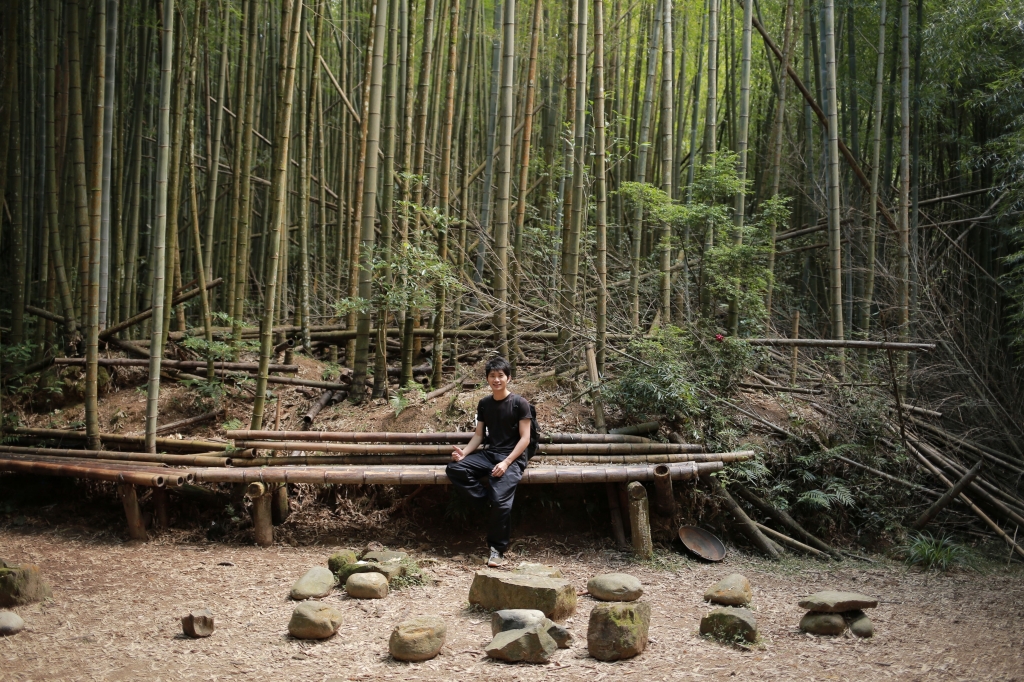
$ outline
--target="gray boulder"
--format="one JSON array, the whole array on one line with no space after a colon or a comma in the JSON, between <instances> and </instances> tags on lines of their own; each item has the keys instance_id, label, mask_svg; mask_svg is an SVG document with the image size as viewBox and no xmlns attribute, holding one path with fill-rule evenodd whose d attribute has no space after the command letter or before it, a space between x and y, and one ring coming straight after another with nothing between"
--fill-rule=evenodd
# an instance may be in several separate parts
<instances>
[{"instance_id":1,"label":"gray boulder","mask_svg":"<svg viewBox=\"0 0 1024 682\"><path fill-rule=\"evenodd\" d=\"M799 624L800 631L816 635L832 636L841 635L846 629L846 622L842 614L834 613L809 612L804 615Z\"/></svg>"},{"instance_id":2,"label":"gray boulder","mask_svg":"<svg viewBox=\"0 0 1024 682\"><path fill-rule=\"evenodd\" d=\"M533 609L542 611L547 617L558 621L563 620L575 611L577 599L575 590L567 580L529 575L508 573L486 569L475 572L469 595L469 602L490 610L513 609Z\"/></svg>"},{"instance_id":3,"label":"gray boulder","mask_svg":"<svg viewBox=\"0 0 1024 682\"><path fill-rule=\"evenodd\" d=\"M319 598L327 596L336 585L336 577L330 569L322 567L314 567L308 571L293 584L290 593L291 599L299 601L312 598Z\"/></svg>"},{"instance_id":4,"label":"gray boulder","mask_svg":"<svg viewBox=\"0 0 1024 682\"><path fill-rule=\"evenodd\" d=\"M392 632L389 641L389 651L395 659L405 661L424 661L434 658L439 652L445 642L446 632L446 624L441 618L434 616L422 616L407 620L397 625Z\"/></svg>"},{"instance_id":5,"label":"gray boulder","mask_svg":"<svg viewBox=\"0 0 1024 682\"><path fill-rule=\"evenodd\" d=\"M643 595L642 583L634 576L622 573L609 573L596 576L590 579L587 586L590 594L596 599L604 601L619 602L635 601Z\"/></svg>"},{"instance_id":6,"label":"gray boulder","mask_svg":"<svg viewBox=\"0 0 1024 682\"><path fill-rule=\"evenodd\" d=\"M651 611L650 603L645 602L598 603L591 611L587 634L587 644L590 655L599 660L606 661L620 660L634 657L643 652L648 642Z\"/></svg>"},{"instance_id":7,"label":"gray boulder","mask_svg":"<svg viewBox=\"0 0 1024 682\"><path fill-rule=\"evenodd\" d=\"M856 592L830 591L817 592L799 601L799 606L813 612L828 613L839 613L877 607L877 599Z\"/></svg>"},{"instance_id":8,"label":"gray boulder","mask_svg":"<svg viewBox=\"0 0 1024 682\"><path fill-rule=\"evenodd\" d=\"M24 620L17 614L11 611L0 611L0 637L12 636L17 634L23 630L25 626Z\"/></svg>"},{"instance_id":9,"label":"gray boulder","mask_svg":"<svg viewBox=\"0 0 1024 682\"><path fill-rule=\"evenodd\" d=\"M757 641L758 633L756 619L751 611L745 608L724 607L713 610L703 617L700 624L700 635L708 635L719 639L735 641L741 638L749 642Z\"/></svg>"},{"instance_id":10,"label":"gray boulder","mask_svg":"<svg viewBox=\"0 0 1024 682\"><path fill-rule=\"evenodd\" d=\"M570 648L572 640L572 636L568 630L547 618L540 610L518 609L509 609L493 612L491 621L492 635L496 635L500 632L506 631L539 627L555 640L558 648Z\"/></svg>"},{"instance_id":11,"label":"gray boulder","mask_svg":"<svg viewBox=\"0 0 1024 682\"><path fill-rule=\"evenodd\" d=\"M182 628L185 635L194 638L210 637L214 632L214 616L211 610L203 608L199 610L191 611L188 615L181 617Z\"/></svg>"},{"instance_id":12,"label":"gray boulder","mask_svg":"<svg viewBox=\"0 0 1024 682\"><path fill-rule=\"evenodd\" d=\"M300 639L327 639L335 633L342 623L342 612L322 602L311 600L300 603L293 612L288 626L289 634Z\"/></svg>"},{"instance_id":13,"label":"gray boulder","mask_svg":"<svg viewBox=\"0 0 1024 682\"><path fill-rule=\"evenodd\" d=\"M872 638L874 633L873 623L863 611L858 610L849 612L843 614L851 633L860 638Z\"/></svg>"},{"instance_id":14,"label":"gray boulder","mask_svg":"<svg viewBox=\"0 0 1024 682\"><path fill-rule=\"evenodd\" d=\"M374 572L369 573L358 573L349 577L345 585L345 589L350 597L361 599L382 599L386 597L388 593L388 581L382 574Z\"/></svg>"},{"instance_id":15,"label":"gray boulder","mask_svg":"<svg viewBox=\"0 0 1024 682\"><path fill-rule=\"evenodd\" d=\"M344 567L349 564L354 564L359 560L357 555L353 550L341 550L331 555L328 560L328 567L333 573L337 573Z\"/></svg>"},{"instance_id":16,"label":"gray boulder","mask_svg":"<svg viewBox=\"0 0 1024 682\"><path fill-rule=\"evenodd\" d=\"M740 574L730 574L709 588L704 594L704 599L712 603L730 606L745 606L751 603L752 596L751 585L746 577Z\"/></svg>"},{"instance_id":17,"label":"gray boulder","mask_svg":"<svg viewBox=\"0 0 1024 682\"><path fill-rule=\"evenodd\" d=\"M486 647L485 651L489 657L508 662L548 663L558 644L539 625L531 628L510 630L499 632Z\"/></svg>"}]
</instances>

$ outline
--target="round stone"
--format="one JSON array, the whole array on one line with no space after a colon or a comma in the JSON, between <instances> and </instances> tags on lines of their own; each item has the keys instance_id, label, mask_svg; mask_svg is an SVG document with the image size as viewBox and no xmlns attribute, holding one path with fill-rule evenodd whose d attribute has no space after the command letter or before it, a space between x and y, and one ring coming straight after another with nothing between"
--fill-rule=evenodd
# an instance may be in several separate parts
<instances>
[{"instance_id":1,"label":"round stone","mask_svg":"<svg viewBox=\"0 0 1024 682\"><path fill-rule=\"evenodd\" d=\"M874 636L873 623L863 611L858 610L842 614L844 615L851 633L860 638L870 638Z\"/></svg>"},{"instance_id":2,"label":"round stone","mask_svg":"<svg viewBox=\"0 0 1024 682\"><path fill-rule=\"evenodd\" d=\"M846 622L842 614L834 613L807 612L801 620L799 626L802 631L815 635L832 636L841 635L846 629Z\"/></svg>"},{"instance_id":3,"label":"round stone","mask_svg":"<svg viewBox=\"0 0 1024 682\"><path fill-rule=\"evenodd\" d=\"M341 625L342 619L342 612L322 602L311 600L300 603L293 612L288 626L289 634L300 639L325 639L331 637Z\"/></svg>"},{"instance_id":4,"label":"round stone","mask_svg":"<svg viewBox=\"0 0 1024 682\"><path fill-rule=\"evenodd\" d=\"M446 632L446 624L441 618L434 616L421 616L404 621L397 625L392 632L389 641L389 650L393 658L404 661L424 661L434 658L439 652L445 642Z\"/></svg>"},{"instance_id":5,"label":"round stone","mask_svg":"<svg viewBox=\"0 0 1024 682\"><path fill-rule=\"evenodd\" d=\"M0 636L9 636L16 635L24 629L25 623L23 619L17 614L11 611L0 611Z\"/></svg>"},{"instance_id":6,"label":"round stone","mask_svg":"<svg viewBox=\"0 0 1024 682\"><path fill-rule=\"evenodd\" d=\"M593 577L588 582L588 592L596 599L603 601L625 602L638 600L642 595L643 591L641 582L633 576L621 573L609 573Z\"/></svg>"},{"instance_id":7,"label":"round stone","mask_svg":"<svg viewBox=\"0 0 1024 682\"><path fill-rule=\"evenodd\" d=\"M724 640L736 640L742 638L749 642L755 642L758 636L757 623L753 613L745 608L724 607L713 610L703 617L700 624L700 634L714 637Z\"/></svg>"},{"instance_id":8,"label":"round stone","mask_svg":"<svg viewBox=\"0 0 1024 682\"><path fill-rule=\"evenodd\" d=\"M748 579L740 574L730 574L709 588L704 594L704 599L712 603L730 606L745 606L751 603L752 595L751 587Z\"/></svg>"},{"instance_id":9,"label":"round stone","mask_svg":"<svg viewBox=\"0 0 1024 682\"><path fill-rule=\"evenodd\" d=\"M336 578L334 574L329 568L321 567L314 567L308 571L293 584L290 593L291 599L299 601L312 598L319 598L327 596L336 585Z\"/></svg>"},{"instance_id":10,"label":"round stone","mask_svg":"<svg viewBox=\"0 0 1024 682\"><path fill-rule=\"evenodd\" d=\"M380 573L372 572L366 573L357 573L350 576L345 585L346 591L350 597L361 599L382 599L386 597L388 593L388 582L386 577Z\"/></svg>"}]
</instances>

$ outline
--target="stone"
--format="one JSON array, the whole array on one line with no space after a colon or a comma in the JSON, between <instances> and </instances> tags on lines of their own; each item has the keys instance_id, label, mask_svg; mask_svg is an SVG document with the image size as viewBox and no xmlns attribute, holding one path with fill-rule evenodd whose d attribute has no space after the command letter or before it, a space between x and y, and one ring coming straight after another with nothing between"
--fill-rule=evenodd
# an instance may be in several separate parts
<instances>
[{"instance_id":1,"label":"stone","mask_svg":"<svg viewBox=\"0 0 1024 682\"><path fill-rule=\"evenodd\" d=\"M872 622L864 612L860 610L848 612L843 614L851 633L860 638L869 638L873 637L874 631Z\"/></svg>"},{"instance_id":2,"label":"stone","mask_svg":"<svg viewBox=\"0 0 1024 682\"><path fill-rule=\"evenodd\" d=\"M367 551L360 560L374 562L381 564L393 561L399 561L408 558L408 553L400 551L391 551L382 550L378 551Z\"/></svg>"},{"instance_id":3,"label":"stone","mask_svg":"<svg viewBox=\"0 0 1024 682\"><path fill-rule=\"evenodd\" d=\"M842 614L834 613L809 612L804 615L799 624L800 630L811 634L830 636L841 635L846 629L846 622Z\"/></svg>"},{"instance_id":4,"label":"stone","mask_svg":"<svg viewBox=\"0 0 1024 682\"><path fill-rule=\"evenodd\" d=\"M590 594L596 599L604 601L617 602L635 601L643 595L643 589L639 580L633 576L621 573L609 573L596 576L590 579L587 586Z\"/></svg>"},{"instance_id":5,"label":"stone","mask_svg":"<svg viewBox=\"0 0 1024 682\"><path fill-rule=\"evenodd\" d=\"M356 562L341 565L336 572L339 584L345 584L350 576L359 573L372 572L376 572L378 568L378 564L372 562L356 561Z\"/></svg>"},{"instance_id":6,"label":"stone","mask_svg":"<svg viewBox=\"0 0 1024 682\"><path fill-rule=\"evenodd\" d=\"M516 629L499 632L485 648L487 655L492 658L509 662L549 663L551 655L557 650L557 643L539 626L526 629Z\"/></svg>"},{"instance_id":7,"label":"stone","mask_svg":"<svg viewBox=\"0 0 1024 682\"><path fill-rule=\"evenodd\" d=\"M752 597L751 587L748 579L740 574L730 574L725 577L715 584L708 588L704 594L704 600L717 604L728 606L745 606L750 604Z\"/></svg>"},{"instance_id":8,"label":"stone","mask_svg":"<svg viewBox=\"0 0 1024 682\"><path fill-rule=\"evenodd\" d=\"M372 571L379 573L385 576L389 583L395 578L406 574L406 567L401 559L394 559L381 563L370 562L373 566Z\"/></svg>"},{"instance_id":9,"label":"stone","mask_svg":"<svg viewBox=\"0 0 1024 682\"><path fill-rule=\"evenodd\" d=\"M210 637L214 632L214 616L211 610L203 608L199 610L191 611L188 615L181 617L182 628L185 635L194 638Z\"/></svg>"},{"instance_id":10,"label":"stone","mask_svg":"<svg viewBox=\"0 0 1024 682\"><path fill-rule=\"evenodd\" d=\"M50 589L43 580L38 566L29 564L17 566L6 565L0 569L0 607L6 607L24 605L50 598L52 594Z\"/></svg>"},{"instance_id":11,"label":"stone","mask_svg":"<svg viewBox=\"0 0 1024 682\"><path fill-rule=\"evenodd\" d=\"M12 636L17 634L24 629L25 623L23 619L17 614L11 611L0 611L0 637Z\"/></svg>"},{"instance_id":12,"label":"stone","mask_svg":"<svg viewBox=\"0 0 1024 682\"><path fill-rule=\"evenodd\" d=\"M542 611L526 609L507 609L493 612L491 622L492 635L496 635L500 632L521 629L528 629L540 626L554 640L559 648L570 648L573 636L563 627L545 617Z\"/></svg>"},{"instance_id":13,"label":"stone","mask_svg":"<svg viewBox=\"0 0 1024 682\"><path fill-rule=\"evenodd\" d=\"M511 572L518 574L533 575L551 578L563 578L563 574L558 567L538 563L522 562Z\"/></svg>"},{"instance_id":14,"label":"stone","mask_svg":"<svg viewBox=\"0 0 1024 682\"><path fill-rule=\"evenodd\" d=\"M322 602L311 600L300 603L295 609L288 625L289 634L298 639L326 639L332 636L338 629L342 622L342 612Z\"/></svg>"},{"instance_id":15,"label":"stone","mask_svg":"<svg viewBox=\"0 0 1024 682\"><path fill-rule=\"evenodd\" d=\"M299 601L312 598L319 598L327 596L336 585L336 578L333 572L321 566L312 568L308 571L293 584L290 593L291 599Z\"/></svg>"},{"instance_id":16,"label":"stone","mask_svg":"<svg viewBox=\"0 0 1024 682\"><path fill-rule=\"evenodd\" d=\"M328 567L331 572L336 574L345 566L349 564L355 564L359 559L354 551L345 549L347 550L341 550L331 555L328 560Z\"/></svg>"},{"instance_id":17,"label":"stone","mask_svg":"<svg viewBox=\"0 0 1024 682\"><path fill-rule=\"evenodd\" d=\"M799 601L799 606L813 612L828 613L839 613L877 607L878 600L860 593L836 591L823 591L811 595Z\"/></svg>"},{"instance_id":18,"label":"stone","mask_svg":"<svg viewBox=\"0 0 1024 682\"><path fill-rule=\"evenodd\" d=\"M749 642L757 641L758 633L756 619L751 611L745 608L724 607L712 610L702 618L700 625L700 635L708 635L720 639L734 641L742 638Z\"/></svg>"},{"instance_id":19,"label":"stone","mask_svg":"<svg viewBox=\"0 0 1024 682\"><path fill-rule=\"evenodd\" d=\"M382 574L374 572L367 573L358 573L350 576L345 584L345 589L350 597L361 599L381 599L386 597L388 593L388 581Z\"/></svg>"},{"instance_id":20,"label":"stone","mask_svg":"<svg viewBox=\"0 0 1024 682\"><path fill-rule=\"evenodd\" d=\"M487 569L483 569L475 572L469 595L469 602L490 610L513 609L534 609L542 611L547 617L557 621L563 620L575 612L577 602L576 591L569 582L563 579L501 572Z\"/></svg>"},{"instance_id":21,"label":"stone","mask_svg":"<svg viewBox=\"0 0 1024 682\"><path fill-rule=\"evenodd\" d=\"M446 624L441 618L434 616L420 616L399 623L392 632L389 641L389 651L394 658L403 661L424 661L434 658L439 652L445 642L446 634Z\"/></svg>"},{"instance_id":22,"label":"stone","mask_svg":"<svg viewBox=\"0 0 1024 682\"><path fill-rule=\"evenodd\" d=\"M587 634L587 645L590 656L603 661L615 661L634 657L642 653L647 646L651 612L651 608L649 602L609 602L596 605L591 611Z\"/></svg>"}]
</instances>

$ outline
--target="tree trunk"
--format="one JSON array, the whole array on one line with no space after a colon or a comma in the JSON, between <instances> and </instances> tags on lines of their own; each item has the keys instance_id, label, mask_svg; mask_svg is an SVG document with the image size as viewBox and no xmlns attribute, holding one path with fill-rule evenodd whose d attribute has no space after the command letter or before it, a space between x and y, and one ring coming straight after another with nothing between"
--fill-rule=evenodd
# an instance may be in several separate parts
<instances>
[{"instance_id":1,"label":"tree trunk","mask_svg":"<svg viewBox=\"0 0 1024 682\"><path fill-rule=\"evenodd\" d=\"M594 0L594 84L594 167L594 192L596 196L595 233L597 287L595 364L597 372L603 371L606 353L607 331L607 207L606 126L604 19L603 0ZM601 424L597 425L600 432L604 425L602 413ZM600 409L595 401L595 416ZM521 206L525 199L520 199Z\"/></svg>"},{"instance_id":2,"label":"tree trunk","mask_svg":"<svg viewBox=\"0 0 1024 682\"><path fill-rule=\"evenodd\" d=\"M786 95L788 79L785 74L788 72L792 46L793 0L787 0L784 21L783 58L778 81L778 102L772 142L772 181L770 197L778 196L781 178L782 154L784 142ZM770 320L774 285L774 272L776 252L775 244L776 230L775 222L773 220L769 226L768 253L768 269L769 273L768 290L766 298L766 309Z\"/></svg>"},{"instance_id":3,"label":"tree trunk","mask_svg":"<svg viewBox=\"0 0 1024 682\"><path fill-rule=\"evenodd\" d=\"M844 339L844 326L842 288L842 272L840 218L840 197L838 100L836 87L837 71L835 48L834 17L834 0L825 0L824 7L824 35L826 66L826 84L827 114L829 123L828 132L828 174L829 208L830 294L831 325L833 339ZM843 366L843 350L838 350L840 365Z\"/></svg>"},{"instance_id":4,"label":"tree trunk","mask_svg":"<svg viewBox=\"0 0 1024 682\"><path fill-rule=\"evenodd\" d=\"M661 158L661 189L672 198L673 158L672 136L674 87L673 83L674 67L674 54L672 20L672 0L665 0L663 15L663 29L664 39L662 72L661 115L662 137L660 150ZM660 257L660 307L662 319L667 325L672 322L672 303L671 299L672 285L671 259L672 251L672 234L671 225L667 223L662 226L659 245Z\"/></svg>"},{"instance_id":5,"label":"tree trunk","mask_svg":"<svg viewBox=\"0 0 1024 682\"><path fill-rule=\"evenodd\" d=\"M886 11L886 0L879 0L879 39L877 53L875 87L872 113L873 123L871 149L871 186L868 207L868 229L866 249L865 279L863 299L861 305L859 326L864 338L868 338L871 320L871 307L874 294L879 178L879 163L880 155L884 74Z\"/></svg>"},{"instance_id":6,"label":"tree trunk","mask_svg":"<svg viewBox=\"0 0 1024 682\"><path fill-rule=\"evenodd\" d=\"M909 0L901 0L900 40L901 48L900 77L900 149L898 243L897 291L898 335L900 341L906 341L909 337L909 214L910 188L910 68L909 25L910 21Z\"/></svg>"},{"instance_id":7,"label":"tree trunk","mask_svg":"<svg viewBox=\"0 0 1024 682\"><path fill-rule=\"evenodd\" d=\"M748 137L750 113L751 40L752 26L752 0L743 0L743 19L741 43L741 60L739 122L738 137L736 146L738 155L737 176L742 184L735 198L735 224L734 245L742 244L745 218L748 166ZM729 301L728 326L730 335L738 336L739 307L737 299Z\"/></svg>"}]
</instances>

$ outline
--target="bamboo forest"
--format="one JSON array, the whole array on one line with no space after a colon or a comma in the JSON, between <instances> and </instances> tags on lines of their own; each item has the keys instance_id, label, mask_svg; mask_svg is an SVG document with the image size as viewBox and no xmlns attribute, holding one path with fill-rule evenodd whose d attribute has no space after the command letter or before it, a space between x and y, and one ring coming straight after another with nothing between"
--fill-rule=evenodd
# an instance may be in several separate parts
<instances>
[{"instance_id":1,"label":"bamboo forest","mask_svg":"<svg viewBox=\"0 0 1024 682\"><path fill-rule=\"evenodd\" d=\"M636 674L664 680L696 676L1005 679L1020 668L1024 504L1024 1L987 0L9 0L0 9L0 608L0 642L12 679L151 679L263 674L301 680L335 671L350 679L530 679ZM124 637L124 653L101 644Z\"/></svg>"}]
</instances>

